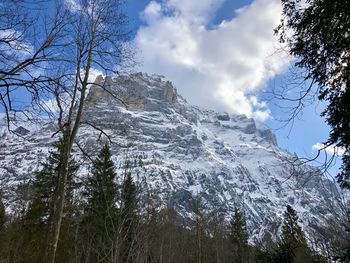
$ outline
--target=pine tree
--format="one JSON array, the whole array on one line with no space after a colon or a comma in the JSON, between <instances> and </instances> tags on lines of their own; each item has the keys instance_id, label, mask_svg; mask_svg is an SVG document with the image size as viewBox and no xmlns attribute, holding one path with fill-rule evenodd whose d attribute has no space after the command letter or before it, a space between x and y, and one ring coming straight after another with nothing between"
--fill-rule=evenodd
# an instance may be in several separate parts
<instances>
[{"instance_id":1,"label":"pine tree","mask_svg":"<svg viewBox=\"0 0 350 263\"><path fill-rule=\"evenodd\" d=\"M295 210L289 205L287 205L287 209L284 215L284 221L282 227L282 231L281 236L282 242L287 243L292 243L292 242L300 244L304 244L306 243L303 231L299 225L298 221L298 217Z\"/></svg>"},{"instance_id":2,"label":"pine tree","mask_svg":"<svg viewBox=\"0 0 350 263\"><path fill-rule=\"evenodd\" d=\"M344 148L345 152L342 157L343 162L338 179L341 186L350 190L350 135L349 131L350 123L350 56L348 55L350 51L350 36L349 32L350 18L350 0L308 0L306 5L303 4L304 0L281 0L283 9L281 23L275 32L280 36L281 42L285 42L288 46L289 53L296 58L294 65L302 69L304 80L318 85L317 91L319 100L326 102L325 109L321 115L325 117L330 127L330 134L326 145L330 146L333 145ZM307 95L314 96L312 88L303 89L304 85L300 85L301 89L298 94L303 94L299 99L299 105L302 105Z\"/></svg>"},{"instance_id":3,"label":"pine tree","mask_svg":"<svg viewBox=\"0 0 350 263\"><path fill-rule=\"evenodd\" d=\"M2 194L0 190L0 233L3 229L6 221L6 215L5 208L2 198Z\"/></svg>"},{"instance_id":4,"label":"pine tree","mask_svg":"<svg viewBox=\"0 0 350 263\"><path fill-rule=\"evenodd\" d=\"M114 262L116 255L116 244L118 228L118 210L116 206L118 193L117 191L115 167L113 162L108 144L105 144L95 161L93 162L92 175L88 179L86 187L87 205L85 209L81 226L81 233L86 241L82 246L84 262Z\"/></svg>"},{"instance_id":5,"label":"pine tree","mask_svg":"<svg viewBox=\"0 0 350 263\"><path fill-rule=\"evenodd\" d=\"M135 235L137 222L137 208L136 191L136 187L132 179L130 171L128 172L124 181L122 193L122 209L121 213L122 227L122 263L130 263L134 262Z\"/></svg>"},{"instance_id":6,"label":"pine tree","mask_svg":"<svg viewBox=\"0 0 350 263\"><path fill-rule=\"evenodd\" d=\"M44 254L46 246L47 236L49 231L51 218L53 209L53 202L58 180L58 172L60 165L60 151L62 143L62 139L54 144L55 150L50 153L47 162L43 164L43 169L36 174L31 186L32 192L32 199L29 204L29 208L24 216L21 224L23 229L23 240L27 249L28 254L26 257L29 262L38 262ZM71 158L68 168L68 186L66 198L66 213L62 225L62 235L57 254L57 260L63 260L68 263L67 256L74 251L72 244L73 244L72 235L68 229L71 213L67 213L70 209L72 202L72 192L75 186L72 179L78 168L77 164ZM68 247L68 249L61 249L62 245ZM67 241L71 239L71 243Z\"/></svg>"},{"instance_id":7,"label":"pine tree","mask_svg":"<svg viewBox=\"0 0 350 263\"><path fill-rule=\"evenodd\" d=\"M234 254L234 262L241 263L248 262L249 260L249 253L248 238L249 238L246 225L246 221L243 213L237 208L235 208L233 216L230 222L230 239L233 246Z\"/></svg>"},{"instance_id":8,"label":"pine tree","mask_svg":"<svg viewBox=\"0 0 350 263\"><path fill-rule=\"evenodd\" d=\"M287 205L287 208L284 214L284 218L280 240L275 262L284 262L288 263L297 262L312 262L312 259L310 251L307 246L304 234L298 222L298 217L295 210L289 205Z\"/></svg>"},{"instance_id":9,"label":"pine tree","mask_svg":"<svg viewBox=\"0 0 350 263\"><path fill-rule=\"evenodd\" d=\"M5 208L2 198L2 194L0 190L0 255L3 255L4 260L8 251L7 246L7 241L8 237L7 236L7 232L5 228L6 217ZM0 261L1 263L1 259Z\"/></svg>"},{"instance_id":10,"label":"pine tree","mask_svg":"<svg viewBox=\"0 0 350 263\"><path fill-rule=\"evenodd\" d=\"M53 198L55 194L57 186L58 178L58 171L60 167L60 161L61 147L64 139L60 139L58 142L54 143L55 150L50 153L48 157L47 162L43 164L42 170L37 173L33 182L31 186L33 195L26 217L27 220L35 220L37 221L32 223L43 223L48 224L50 216L51 216L53 207ZM73 202L72 198L73 190L77 187L73 181L73 177L76 173L78 169L78 166L74 160L75 159L70 159L68 167L68 179L66 199L66 206L68 206Z\"/></svg>"},{"instance_id":11,"label":"pine tree","mask_svg":"<svg viewBox=\"0 0 350 263\"><path fill-rule=\"evenodd\" d=\"M204 208L202 200L200 197L195 197L193 200L192 205L192 209L194 216L194 229L193 227L194 233L194 252L195 252L193 256L196 260L194 261L197 263L201 263L204 261L203 250L205 235L205 230Z\"/></svg>"}]
</instances>

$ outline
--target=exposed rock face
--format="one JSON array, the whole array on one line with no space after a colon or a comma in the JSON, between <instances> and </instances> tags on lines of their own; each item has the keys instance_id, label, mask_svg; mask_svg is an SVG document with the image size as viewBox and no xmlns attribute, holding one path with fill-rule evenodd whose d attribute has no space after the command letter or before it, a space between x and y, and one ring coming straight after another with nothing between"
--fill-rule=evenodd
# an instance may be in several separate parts
<instances>
[{"instance_id":1,"label":"exposed rock face","mask_svg":"<svg viewBox=\"0 0 350 263\"><path fill-rule=\"evenodd\" d=\"M177 98L176 90L175 90L170 82L167 82L167 84L164 89L164 95L165 99L169 102L175 102Z\"/></svg>"},{"instance_id":2,"label":"exposed rock face","mask_svg":"<svg viewBox=\"0 0 350 263\"><path fill-rule=\"evenodd\" d=\"M223 121L229 121L230 119L230 117L228 113L222 113L217 115L218 120Z\"/></svg>"},{"instance_id":3,"label":"exposed rock face","mask_svg":"<svg viewBox=\"0 0 350 263\"><path fill-rule=\"evenodd\" d=\"M24 136L29 134L31 132L25 128L21 126L20 126L14 130L14 133L18 135Z\"/></svg>"},{"instance_id":4,"label":"exposed rock face","mask_svg":"<svg viewBox=\"0 0 350 263\"><path fill-rule=\"evenodd\" d=\"M89 104L94 105L92 104L96 104L99 101L103 100L103 92L104 80L102 76L103 75L101 75L97 77L95 81L95 84L90 87L89 93L90 95L87 100Z\"/></svg>"},{"instance_id":5,"label":"exposed rock face","mask_svg":"<svg viewBox=\"0 0 350 263\"><path fill-rule=\"evenodd\" d=\"M190 200L199 196L207 208L230 214L235 206L243 207L247 216L249 229L253 237L260 237L268 232L277 232L286 205L290 204L297 210L305 227L318 224L337 213L337 189L331 182L321 176L318 170L295 161L295 156L279 148L274 135L268 128L243 115L233 115L200 109L189 105L177 92L170 82L157 75L150 76L140 73L113 79L98 78L95 85L91 87L83 118L87 122L94 124L107 133L112 141L111 150L116 163L120 164L120 176L126 156L137 156L133 176L143 190L150 191L163 200L164 204L172 204L186 219L191 217ZM40 167L40 161L44 161L52 142L52 126L48 125L38 132L22 138L4 137L0 139L0 174L10 202L11 187L28 178ZM77 138L85 151L93 156L97 153L103 142L98 141L101 132L83 124ZM85 161L79 172L79 177L87 176L89 163ZM75 158L83 160L81 152L75 148Z\"/></svg>"}]
</instances>

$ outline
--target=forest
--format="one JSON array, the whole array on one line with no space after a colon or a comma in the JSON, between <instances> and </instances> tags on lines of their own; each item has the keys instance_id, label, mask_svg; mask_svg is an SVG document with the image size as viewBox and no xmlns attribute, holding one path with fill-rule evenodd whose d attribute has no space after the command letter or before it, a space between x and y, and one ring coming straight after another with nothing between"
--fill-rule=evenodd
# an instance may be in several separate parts
<instances>
[{"instance_id":1,"label":"forest","mask_svg":"<svg viewBox=\"0 0 350 263\"><path fill-rule=\"evenodd\" d=\"M132 179L132 165L143 165L135 160L126 161L123 174L117 174L115 165L111 158L109 146L106 142L99 151L98 157L94 160L89 177L79 182L75 176L78 166L73 157L70 158L64 213L56 257L57 262L209 262L235 262L240 263L259 262L330 262L340 249L336 247L324 246L324 251L320 251L321 245L327 245L326 240L318 241L315 247L310 247L301 226L296 212L289 204L286 208L280 236L274 237L266 237L262 240L255 240L254 244L250 241L244 211L238 206L232 214L228 214L206 210L198 197L192 200L192 218L184 220L173 207L160 204L156 196L148 193L148 198L141 200L142 191ZM22 202L23 206L7 216L2 202L0 207L1 237L0 248L1 262L44 262L50 228L52 218L53 202L56 189L60 150L62 143L62 138L55 145L42 169L35 174L34 179L27 187ZM116 181L122 182L119 186Z\"/></svg>"},{"instance_id":2,"label":"forest","mask_svg":"<svg viewBox=\"0 0 350 263\"><path fill-rule=\"evenodd\" d=\"M60 0L54 1L8 0L0 2L0 112L8 132L13 133L19 121L32 125L44 119L50 120L55 131L51 138L58 138L45 163L38 164L42 169L33 172L31 181L23 186L16 199L21 204L15 211L6 205L6 196L0 188L0 262L8 263L99 262L125 263L152 262L273 262L350 262L348 207L345 207L341 225L330 223L326 226L318 226L320 231L307 236L302 228L296 212L291 205L286 206L280 233L257 240L250 239L244 208L236 206L232 214L207 210L202 200L193 198L191 205L192 215L185 219L172 204L158 202L159 198L147 192L133 180L133 165L137 160L130 159L123 164L124 173L120 173L113 161L108 142L95 150L99 156L90 161L91 167L88 178L81 179L77 175L79 165L74 157L74 149L83 150L77 139L83 125L88 125L102 136L106 135L99 125L84 119L87 110L88 94L97 72L109 77L129 73L138 62L132 39L136 34L129 26L123 7L125 0ZM335 176L339 189L350 190L350 77L350 32L350 0L329 1L325 0L281 0L281 24L273 30L292 58L292 65L299 70L298 81L289 84L273 94L276 99L295 103L287 120L293 123L303 111L305 104L316 102L326 103L321 114L329 128L328 138L314 159L308 158L305 163L310 163L329 148L342 149L341 164ZM151 1L144 14L150 15L149 23L156 22L162 5L155 1ZM110 97L127 107L136 105L127 105L118 92L114 93L104 88L106 83L100 83L100 87L109 93ZM197 68L191 64L194 60L188 59L181 52L169 56L180 57L185 65L193 71ZM171 13L174 20L181 12L168 7L175 1L164 1L166 14ZM200 26L196 33L226 27L223 19L221 24L212 27ZM266 106L264 102L259 103L255 97L249 97L250 104ZM322 166L324 173L332 164L328 158ZM200 23L201 19L192 19L190 24ZM198 13L185 13L187 18ZM197 46L189 41L191 49ZM175 49L177 45L170 45L170 49ZM240 67L234 71L244 72ZM243 12L245 7L235 13Z\"/></svg>"}]
</instances>

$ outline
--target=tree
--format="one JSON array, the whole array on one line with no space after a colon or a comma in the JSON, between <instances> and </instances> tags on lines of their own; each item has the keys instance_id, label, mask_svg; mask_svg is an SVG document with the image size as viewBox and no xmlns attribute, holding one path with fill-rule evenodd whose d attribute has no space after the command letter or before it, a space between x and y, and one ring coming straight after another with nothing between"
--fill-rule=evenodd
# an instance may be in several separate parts
<instances>
[{"instance_id":1,"label":"tree","mask_svg":"<svg viewBox=\"0 0 350 263\"><path fill-rule=\"evenodd\" d=\"M196 261L198 263L202 263L204 259L203 253L204 248L203 250L205 235L205 225L204 214L203 209L204 211L203 203L200 197L195 197L193 201L193 212L195 217L194 220L195 241L194 243L195 245L195 249L196 255L195 253Z\"/></svg>"},{"instance_id":2,"label":"tree","mask_svg":"<svg viewBox=\"0 0 350 263\"><path fill-rule=\"evenodd\" d=\"M235 208L234 211L233 217L231 218L230 225L230 235L229 233L230 240L233 246L234 254L234 262L240 262L238 263L248 262L249 260L249 256L248 235L245 218L244 219L244 214L237 208Z\"/></svg>"},{"instance_id":3,"label":"tree","mask_svg":"<svg viewBox=\"0 0 350 263\"><path fill-rule=\"evenodd\" d=\"M299 225L298 221L298 217L295 210L289 205L287 205L286 210L284 214L284 219L282 227L281 238L282 242L285 243L305 244L306 243L303 231Z\"/></svg>"},{"instance_id":4,"label":"tree","mask_svg":"<svg viewBox=\"0 0 350 263\"><path fill-rule=\"evenodd\" d=\"M304 234L298 222L298 217L295 210L289 205L287 205L286 210L284 214L284 218L280 240L280 243L275 258L275 262L284 262L288 263L299 262L312 262L313 260L307 245Z\"/></svg>"},{"instance_id":5,"label":"tree","mask_svg":"<svg viewBox=\"0 0 350 263\"><path fill-rule=\"evenodd\" d=\"M125 67L133 55L132 48L125 42L129 40L129 33L126 29L126 18L121 9L122 0L82 0L66 1L62 0L54 1L56 6L55 12L48 12L41 5L47 1L15 0L10 0L0 4L0 106L5 112L10 130L11 112L25 111L24 117L29 117L29 111L40 112L39 117L43 110L57 121L57 133L66 134L66 141L63 145L61 150L57 192L54 204L51 229L45 261L51 263L55 262L55 257L63 215L68 162L81 123L88 87L91 83L91 74L92 70L98 70L109 76L118 73L118 65ZM24 97L23 93L30 96L29 105L34 107L27 109L16 103L18 96ZM48 99L56 104L54 111L47 104ZM117 97L114 93L110 92L112 97ZM51 8L52 3L47 4Z\"/></svg>"},{"instance_id":6,"label":"tree","mask_svg":"<svg viewBox=\"0 0 350 263\"><path fill-rule=\"evenodd\" d=\"M157 257L156 249L158 244L159 239L160 227L159 228L160 222L160 218L157 209L160 205L153 192L146 190L147 194L143 202L143 207L146 209L142 216L140 216L140 223L143 225L138 230L137 236L138 242L141 246L138 247L139 253L139 260L142 259L147 262L155 262Z\"/></svg>"},{"instance_id":7,"label":"tree","mask_svg":"<svg viewBox=\"0 0 350 263\"><path fill-rule=\"evenodd\" d=\"M302 100L307 94L311 92L311 87L314 83L318 85L318 98L322 101L327 102L327 106L322 114L326 119L331 128L329 139L326 143L326 147L332 145L343 148L346 151L342 158L343 162L338 178L340 185L345 188L350 189L350 135L349 131L350 127L350 55L350 36L349 32L350 28L350 14L348 11L350 7L350 0L336 0L332 1L324 0L310 0L306 1L298 0L281 0L283 7L283 18L280 25L274 32L280 36L280 42L286 42L289 48L289 53L297 59L295 65L300 68L305 70L304 81L311 81L311 85L307 89L300 92L301 96L298 100Z\"/></svg>"},{"instance_id":8,"label":"tree","mask_svg":"<svg viewBox=\"0 0 350 263\"><path fill-rule=\"evenodd\" d=\"M136 240L135 238L137 223L138 223L137 210L136 187L133 181L131 176L131 172L127 172L126 177L124 181L121 198L122 197L121 223L122 243L121 256L122 262L129 263L134 262L134 255L136 244L135 245Z\"/></svg>"},{"instance_id":9,"label":"tree","mask_svg":"<svg viewBox=\"0 0 350 263\"><path fill-rule=\"evenodd\" d=\"M61 166L60 161L60 154L64 138L60 138L58 142L54 143L54 150L50 152L46 163L43 163L43 168L38 172L37 172L34 180L31 185L32 193L32 199L29 205L28 211L26 215L27 218L33 218L34 220L44 222L47 226L52 215L54 197L57 190L58 172ZM76 188L74 183L73 178L76 173L78 169L78 165L71 156L68 165L68 179L66 195L66 204L70 204L74 201L72 200L73 190Z\"/></svg>"},{"instance_id":10,"label":"tree","mask_svg":"<svg viewBox=\"0 0 350 263\"><path fill-rule=\"evenodd\" d=\"M85 120L83 114L89 85L92 84L90 80L92 70L97 69L103 71L106 75L117 74L117 66L125 62L125 58L130 58L126 43L128 39L129 33L125 29L126 20L121 8L121 0L77 0L73 6L70 6L70 12L68 27L68 33L66 37L67 43L69 44L62 54L67 62L63 64L67 78L55 82L54 95L59 111L57 119L58 131L62 132L66 135L66 139L62 149L62 153L60 157L61 165L59 173L57 196L54 203L54 210L50 237L48 240L49 249L47 252L45 260L49 263L54 263L57 246L59 238L64 206L65 192L67 181L67 176L68 158L76 141L77 134L82 123L97 129L95 124L89 123ZM117 98L116 94L108 90L111 97ZM105 88L104 82L100 87ZM67 103L67 93L69 98Z\"/></svg>"},{"instance_id":11,"label":"tree","mask_svg":"<svg viewBox=\"0 0 350 263\"><path fill-rule=\"evenodd\" d=\"M2 198L2 194L0 190L0 231L2 231L4 227L6 220L6 213L4 204Z\"/></svg>"},{"instance_id":12,"label":"tree","mask_svg":"<svg viewBox=\"0 0 350 263\"><path fill-rule=\"evenodd\" d=\"M64 140L62 137L59 141L54 144L55 149L50 154L46 163L43 164L43 168L37 173L31 186L32 192L32 198L29 204L29 207L21 222L23 230L24 246L27 246L28 255L25 257L32 262L37 262L43 258L46 247L46 243L53 211L53 203L57 189L58 172L60 168L60 155L62 144ZM60 251L60 260L67 262L67 260L63 260L65 255L72 254L74 250L74 244L72 241L72 232L68 231L70 226L72 214L72 206L73 202L72 198L75 185L73 178L78 168L78 166L72 158L69 159L67 189L65 199L66 204L65 215L63 223L65 231L61 238L61 244L69 248L64 251ZM69 239L71 242L67 244Z\"/></svg>"},{"instance_id":13,"label":"tree","mask_svg":"<svg viewBox=\"0 0 350 263\"><path fill-rule=\"evenodd\" d=\"M212 251L212 260L216 262L226 262L226 258L232 259L232 245L231 240L227 240L227 225L225 220L226 214L218 211L212 211L209 216L209 225L208 223L209 236L212 237L210 241L211 241Z\"/></svg>"},{"instance_id":14,"label":"tree","mask_svg":"<svg viewBox=\"0 0 350 263\"><path fill-rule=\"evenodd\" d=\"M58 55L67 45L65 36L68 20L64 18L68 15L67 10L63 11L63 4L57 0L57 7L50 17L43 10L42 6L49 4L50 0L41 0L37 1L25 0L10 0L0 3L0 110L5 112L9 129L11 129L10 122L15 121L18 112L27 111L21 116L28 120L33 120L36 116L30 114L30 112L24 109L29 106L41 111L50 111L44 102L47 98L48 93L52 92L51 84L58 81L65 76L62 74L54 74L63 62L62 57ZM21 100L21 104L16 102L18 96L26 96L27 100Z\"/></svg>"},{"instance_id":15,"label":"tree","mask_svg":"<svg viewBox=\"0 0 350 263\"><path fill-rule=\"evenodd\" d=\"M118 226L118 211L116 206L118 193L116 183L116 176L114 163L111 159L111 154L108 144L105 144L98 156L93 164L91 177L88 178L85 194L87 197L88 202L83 215L83 220L81 226L82 237L84 245L82 253L84 254L84 262L115 262L116 258L117 244L116 244L119 227Z\"/></svg>"}]
</instances>

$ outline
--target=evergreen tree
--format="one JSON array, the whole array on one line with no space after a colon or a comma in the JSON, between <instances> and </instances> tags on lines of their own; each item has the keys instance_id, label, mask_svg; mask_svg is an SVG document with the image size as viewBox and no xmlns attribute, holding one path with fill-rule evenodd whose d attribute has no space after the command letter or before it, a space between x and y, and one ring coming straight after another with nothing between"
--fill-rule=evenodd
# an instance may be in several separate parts
<instances>
[{"instance_id":1,"label":"evergreen tree","mask_svg":"<svg viewBox=\"0 0 350 263\"><path fill-rule=\"evenodd\" d=\"M342 157L343 163L338 179L342 187L350 189L350 135L349 131L350 123L350 56L348 55L350 51L350 36L349 32L350 24L350 0L307 0L305 5L303 0L281 0L283 8L283 18L280 25L275 32L279 34L281 42L286 42L289 48L289 53L296 58L295 65L301 69L305 70L304 79L319 85L317 90L319 99L327 103L326 108L322 114L326 119L331 129L327 145L334 145L344 148L345 152ZM301 96L300 100L305 99L307 94L312 92L313 89L308 88L300 91Z\"/></svg>"},{"instance_id":2,"label":"evergreen tree","mask_svg":"<svg viewBox=\"0 0 350 263\"><path fill-rule=\"evenodd\" d=\"M193 206L192 210L194 214L194 234L194 252L195 252L194 256L196 259L195 263L202 263L204 260L204 251L205 229L204 207L201 197L195 197L193 200L192 204Z\"/></svg>"},{"instance_id":3,"label":"evergreen tree","mask_svg":"<svg viewBox=\"0 0 350 263\"><path fill-rule=\"evenodd\" d=\"M307 245L304 234L298 222L298 217L295 210L289 205L287 205L287 208L284 214L284 218L280 240L280 242L276 256L274 263L275 262L284 262L288 263L297 262L313 262L310 251Z\"/></svg>"},{"instance_id":4,"label":"evergreen tree","mask_svg":"<svg viewBox=\"0 0 350 263\"><path fill-rule=\"evenodd\" d=\"M55 194L57 186L58 180L58 172L60 168L60 158L61 150L63 139L61 139L54 144L55 150L51 152L48 157L47 162L43 164L42 170L37 173L33 182L31 186L33 194L32 195L32 199L30 203L28 211L25 217L27 222L36 224L39 223L44 223L48 225L50 217L52 213L53 205L53 198ZM74 160L75 159L70 159L68 167L68 180L66 198L66 207L68 207L72 204L73 200L72 201L73 190L77 187L73 181L73 176L77 173L78 166Z\"/></svg>"},{"instance_id":5,"label":"evergreen tree","mask_svg":"<svg viewBox=\"0 0 350 263\"><path fill-rule=\"evenodd\" d=\"M128 172L124 181L122 192L122 209L121 213L122 227L122 263L130 263L134 262L135 236L137 221L137 208L136 191L136 187L132 179L130 171Z\"/></svg>"},{"instance_id":6,"label":"evergreen tree","mask_svg":"<svg viewBox=\"0 0 350 263\"><path fill-rule=\"evenodd\" d=\"M350 134L349 130L350 124L350 55L350 36L349 32L350 28L350 0L281 0L283 9L283 18L280 25L275 31L280 37L281 41L287 43L289 49L289 53L296 58L295 65L303 70L304 74L304 79L311 82L304 89L297 93L301 94L298 105L303 105L300 101L305 99L307 94L313 93L313 89L308 86L314 84L318 84L317 91L319 100L326 102L325 110L322 112L321 116L325 117L330 129L329 137L325 144L328 147L334 145L340 148L344 149L340 171L337 176L337 180L341 187L350 190ZM350 242L344 252L344 256L350 258ZM348 224L344 229L344 236L348 235L347 231L350 227ZM314 98L314 93L310 95Z\"/></svg>"},{"instance_id":7,"label":"evergreen tree","mask_svg":"<svg viewBox=\"0 0 350 263\"><path fill-rule=\"evenodd\" d=\"M298 217L295 210L289 205L287 205L286 211L284 215L284 221L283 221L281 237L283 243L287 243L304 244L306 243L303 231L299 225L298 221Z\"/></svg>"},{"instance_id":8,"label":"evergreen tree","mask_svg":"<svg viewBox=\"0 0 350 263\"><path fill-rule=\"evenodd\" d=\"M255 262L260 263L280 263L275 260L276 256L274 253L268 250L266 250L256 249L255 256Z\"/></svg>"},{"instance_id":9,"label":"evergreen tree","mask_svg":"<svg viewBox=\"0 0 350 263\"><path fill-rule=\"evenodd\" d=\"M116 245L118 226L118 211L116 206L117 198L117 186L115 182L116 178L115 167L113 162L108 144L105 144L95 161L94 161L92 169L92 175L88 179L86 187L87 205L85 209L81 226L82 239L84 239L82 251L83 262L114 262L116 257Z\"/></svg>"},{"instance_id":10,"label":"evergreen tree","mask_svg":"<svg viewBox=\"0 0 350 263\"><path fill-rule=\"evenodd\" d=\"M249 253L248 238L249 238L246 225L246 221L243 213L237 208L235 208L233 216L230 222L230 239L233 246L234 254L234 262L241 263L248 262L249 260Z\"/></svg>"},{"instance_id":11,"label":"evergreen tree","mask_svg":"<svg viewBox=\"0 0 350 263\"><path fill-rule=\"evenodd\" d=\"M60 165L60 151L62 143L62 138L56 143L54 144L55 150L50 153L46 163L43 164L43 169L36 174L31 186L32 192L32 198L29 204L29 208L24 216L21 224L23 229L23 237L24 245L27 249L28 255L26 256L28 262L40 262L45 252L47 237L49 231L51 218L53 209L53 202L58 180L58 172ZM63 217L61 242L59 245L57 256L57 260L63 260L67 263L67 255L74 252L73 242L70 231L66 228L69 228L71 213L68 213L72 205L72 192L75 186L72 179L78 168L77 164L71 158L68 168L68 186L66 198L66 210L64 219ZM70 249L61 249L62 245L66 246ZM67 241L71 239L71 243Z\"/></svg>"},{"instance_id":12,"label":"evergreen tree","mask_svg":"<svg viewBox=\"0 0 350 263\"><path fill-rule=\"evenodd\" d=\"M3 229L6 221L6 215L5 208L2 198L2 194L0 190L0 233Z\"/></svg>"},{"instance_id":13,"label":"evergreen tree","mask_svg":"<svg viewBox=\"0 0 350 263\"><path fill-rule=\"evenodd\" d=\"M5 227L6 218L5 207L2 198L2 194L0 190L0 262L2 262L1 258L1 254L2 255L4 259L2 260L5 260L6 255L8 251L7 242L8 241L7 230Z\"/></svg>"}]
</instances>

